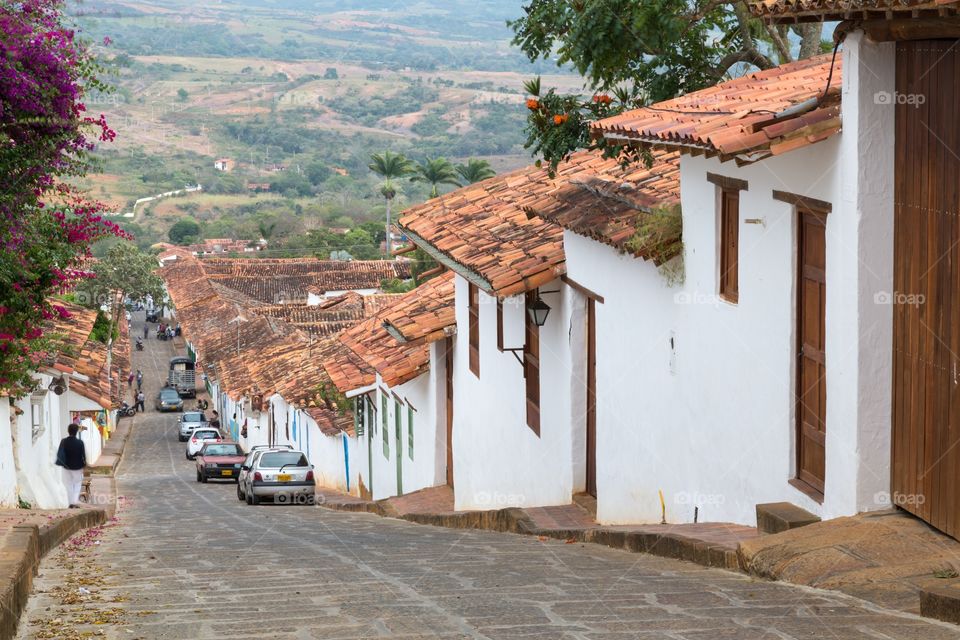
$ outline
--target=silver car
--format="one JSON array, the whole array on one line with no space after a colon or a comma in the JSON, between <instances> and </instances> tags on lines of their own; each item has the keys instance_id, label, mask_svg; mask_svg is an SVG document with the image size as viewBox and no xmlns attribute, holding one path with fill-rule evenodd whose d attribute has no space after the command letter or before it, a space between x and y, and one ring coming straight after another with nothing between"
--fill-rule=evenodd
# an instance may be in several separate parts
<instances>
[{"instance_id":1,"label":"silver car","mask_svg":"<svg viewBox=\"0 0 960 640\"><path fill-rule=\"evenodd\" d=\"M303 452L289 449L266 449L252 452L241 467L241 473L238 485L238 497L243 496L249 506L259 504L262 498L272 498L275 503L284 504L313 504L315 499L315 485L313 467Z\"/></svg>"},{"instance_id":2,"label":"silver car","mask_svg":"<svg viewBox=\"0 0 960 640\"><path fill-rule=\"evenodd\" d=\"M178 418L178 440L183 443L189 438L193 430L199 428L208 427L209 425L204 413L199 411L186 411Z\"/></svg>"}]
</instances>

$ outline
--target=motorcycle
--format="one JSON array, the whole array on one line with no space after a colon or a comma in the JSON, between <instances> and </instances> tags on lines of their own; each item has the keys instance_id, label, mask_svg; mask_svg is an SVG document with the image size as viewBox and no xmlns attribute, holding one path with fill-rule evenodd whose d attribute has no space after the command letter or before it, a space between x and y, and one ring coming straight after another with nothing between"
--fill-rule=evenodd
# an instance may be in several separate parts
<instances>
[{"instance_id":1,"label":"motorcycle","mask_svg":"<svg viewBox=\"0 0 960 640\"><path fill-rule=\"evenodd\" d=\"M201 399L197 401L197 406L198 410L202 411L206 411L208 409L209 405L207 401L203 399Z\"/></svg>"},{"instance_id":2,"label":"motorcycle","mask_svg":"<svg viewBox=\"0 0 960 640\"><path fill-rule=\"evenodd\" d=\"M119 417L132 417L136 415L137 411L136 407L128 405L129 404L123 401L118 411Z\"/></svg>"},{"instance_id":3,"label":"motorcycle","mask_svg":"<svg viewBox=\"0 0 960 640\"><path fill-rule=\"evenodd\" d=\"M138 338L136 342L136 350L139 351L143 351L144 349L144 345L142 340Z\"/></svg>"}]
</instances>

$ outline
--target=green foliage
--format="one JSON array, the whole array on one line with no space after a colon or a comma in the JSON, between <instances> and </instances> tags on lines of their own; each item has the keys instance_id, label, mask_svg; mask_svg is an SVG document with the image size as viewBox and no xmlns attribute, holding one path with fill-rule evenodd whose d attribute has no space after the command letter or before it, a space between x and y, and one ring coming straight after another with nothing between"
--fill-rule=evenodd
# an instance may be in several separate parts
<instances>
[{"instance_id":1,"label":"green foliage","mask_svg":"<svg viewBox=\"0 0 960 640\"><path fill-rule=\"evenodd\" d=\"M527 145L554 166L575 149L593 146L585 128L593 116L602 116L694 91L714 84L745 67L766 68L793 58L788 27L773 27L751 17L742 1L682 0L531 0L523 17L509 23L515 33L514 42L531 60L555 58L558 65L572 65L584 78L592 91L617 94L618 102L603 105L608 113L594 113L595 102L578 95L560 95L551 90L542 95L539 89L531 94L539 97L545 111L530 109ZM796 26L789 28L804 41L800 49L802 55L818 54L822 24L812 28ZM544 117L568 116L555 130L545 126Z\"/></svg>"},{"instance_id":2,"label":"green foliage","mask_svg":"<svg viewBox=\"0 0 960 640\"><path fill-rule=\"evenodd\" d=\"M438 191L439 185L452 185L459 186L458 175L457 171L451 162L442 157L437 158L428 158L416 165L415 170L410 179L414 182L421 182L429 184L432 186L430 197L434 198L438 196Z\"/></svg>"},{"instance_id":3,"label":"green foliage","mask_svg":"<svg viewBox=\"0 0 960 640\"><path fill-rule=\"evenodd\" d=\"M386 293L396 294L409 292L417 286L414 280L405 281L397 278L393 278L391 279L385 279L381 281L381 289Z\"/></svg>"},{"instance_id":4,"label":"green foliage","mask_svg":"<svg viewBox=\"0 0 960 640\"><path fill-rule=\"evenodd\" d=\"M335 80L339 79L339 77L337 69L333 67L328 67L325 71L323 78L329 80Z\"/></svg>"},{"instance_id":5,"label":"green foliage","mask_svg":"<svg viewBox=\"0 0 960 640\"><path fill-rule=\"evenodd\" d=\"M381 177L384 181L380 191L381 195L389 201L393 199L398 192L393 184L393 180L407 176L414 172L416 168L414 164L402 154L386 151L385 152L372 154L370 163L368 167L371 171Z\"/></svg>"},{"instance_id":6,"label":"green foliage","mask_svg":"<svg viewBox=\"0 0 960 640\"><path fill-rule=\"evenodd\" d=\"M191 218L185 217L177 221L169 230L168 235L170 242L175 244L186 245L198 240L201 234L201 229L199 224Z\"/></svg>"},{"instance_id":7,"label":"green foliage","mask_svg":"<svg viewBox=\"0 0 960 640\"><path fill-rule=\"evenodd\" d=\"M658 264L663 264L680 255L683 249L682 238L682 217L680 204L657 207L638 215L634 235L626 242L626 248L634 253L646 256Z\"/></svg>"},{"instance_id":8,"label":"green foliage","mask_svg":"<svg viewBox=\"0 0 960 640\"><path fill-rule=\"evenodd\" d=\"M375 124L384 117L415 112L421 110L425 103L434 102L439 99L439 93L431 87L416 83L406 85L403 89L391 96L379 97L370 97L359 94L352 94L341 96L327 102L327 106L344 115L360 123L370 126Z\"/></svg>"},{"instance_id":9,"label":"green foliage","mask_svg":"<svg viewBox=\"0 0 960 640\"><path fill-rule=\"evenodd\" d=\"M106 315L102 311L98 310L96 319L90 335L90 339L95 340L103 344L108 344L111 338L116 339L119 335L119 331L117 327L112 324Z\"/></svg>"},{"instance_id":10,"label":"green foliage","mask_svg":"<svg viewBox=\"0 0 960 640\"><path fill-rule=\"evenodd\" d=\"M125 242L112 247L107 255L96 262L93 267L93 278L86 283L84 288L92 293L91 300L107 300L112 293L117 293L135 300L144 299L149 295L155 300L162 300L164 296L163 282L155 272L158 266L156 259L148 254L141 252L133 243Z\"/></svg>"},{"instance_id":11,"label":"green foliage","mask_svg":"<svg viewBox=\"0 0 960 640\"><path fill-rule=\"evenodd\" d=\"M180 102L186 102L189 97L189 93L183 88L179 88L177 92L177 100Z\"/></svg>"},{"instance_id":12,"label":"green foliage","mask_svg":"<svg viewBox=\"0 0 960 640\"><path fill-rule=\"evenodd\" d=\"M488 161L480 159L469 159L467 163L456 165L456 171L466 184L470 184L477 183L495 176L495 172L490 165Z\"/></svg>"}]
</instances>

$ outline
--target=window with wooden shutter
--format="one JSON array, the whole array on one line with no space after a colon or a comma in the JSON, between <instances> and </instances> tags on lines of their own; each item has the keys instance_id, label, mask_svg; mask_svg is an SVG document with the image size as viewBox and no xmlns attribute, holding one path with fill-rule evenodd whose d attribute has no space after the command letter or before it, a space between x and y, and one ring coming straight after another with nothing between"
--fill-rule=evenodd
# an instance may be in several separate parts
<instances>
[{"instance_id":1,"label":"window with wooden shutter","mask_svg":"<svg viewBox=\"0 0 960 640\"><path fill-rule=\"evenodd\" d=\"M739 298L738 279L739 225L739 191L723 189L721 193L720 214L720 254L719 293L722 299L732 303L737 303Z\"/></svg>"},{"instance_id":2,"label":"window with wooden shutter","mask_svg":"<svg viewBox=\"0 0 960 640\"><path fill-rule=\"evenodd\" d=\"M471 282L468 286L469 332L469 369L479 378L480 372L480 363L479 340L480 335L479 318L479 288Z\"/></svg>"},{"instance_id":3,"label":"window with wooden shutter","mask_svg":"<svg viewBox=\"0 0 960 640\"><path fill-rule=\"evenodd\" d=\"M524 317L525 321L524 370L526 397L526 416L527 424L539 437L540 433L540 369L539 328L525 309ZM529 309L536 299L536 292L526 292L526 309Z\"/></svg>"},{"instance_id":4,"label":"window with wooden shutter","mask_svg":"<svg viewBox=\"0 0 960 640\"><path fill-rule=\"evenodd\" d=\"M504 351L504 340L503 317L503 301L498 297L496 304L496 312L497 346L498 350L502 352Z\"/></svg>"},{"instance_id":5,"label":"window with wooden shutter","mask_svg":"<svg viewBox=\"0 0 960 640\"><path fill-rule=\"evenodd\" d=\"M385 457L389 459L390 454L388 429L388 400L386 394L381 394L381 405L382 439L383 453Z\"/></svg>"},{"instance_id":6,"label":"window with wooden shutter","mask_svg":"<svg viewBox=\"0 0 960 640\"><path fill-rule=\"evenodd\" d=\"M408 454L409 457L412 461L414 458L414 411L412 407L408 405L407 410Z\"/></svg>"},{"instance_id":7,"label":"window with wooden shutter","mask_svg":"<svg viewBox=\"0 0 960 640\"><path fill-rule=\"evenodd\" d=\"M359 396L354 399L354 426L355 434L358 438L363 436L365 432L364 413L364 407L363 396Z\"/></svg>"}]
</instances>

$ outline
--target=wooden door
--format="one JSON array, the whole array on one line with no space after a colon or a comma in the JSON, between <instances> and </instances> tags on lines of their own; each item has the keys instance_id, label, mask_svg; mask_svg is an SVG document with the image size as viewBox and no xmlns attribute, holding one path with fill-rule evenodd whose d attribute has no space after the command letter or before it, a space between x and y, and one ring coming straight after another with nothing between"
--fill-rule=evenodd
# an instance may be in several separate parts
<instances>
[{"instance_id":1,"label":"wooden door","mask_svg":"<svg viewBox=\"0 0 960 640\"><path fill-rule=\"evenodd\" d=\"M825 304L826 300L825 261L825 232L826 214L800 208L798 212L799 225L798 244L798 284L797 325L798 347L796 406L797 479L811 490L815 497L821 498L824 490L825 468L826 407L825 350Z\"/></svg>"},{"instance_id":2,"label":"wooden door","mask_svg":"<svg viewBox=\"0 0 960 640\"><path fill-rule=\"evenodd\" d=\"M893 317L893 393L891 486L893 502L954 537L960 536L960 475L958 412L960 333L960 251L960 226L957 221L960 205L960 132L957 119L958 81L960 77L960 42L931 40L898 43L896 56L895 151L894 288L890 295Z\"/></svg>"},{"instance_id":3,"label":"wooden door","mask_svg":"<svg viewBox=\"0 0 960 640\"><path fill-rule=\"evenodd\" d=\"M360 397L366 411L366 416L367 422L365 427L367 439L368 459L368 479L369 491L372 499L374 489L373 484L373 456L372 451L374 444L374 434L376 422L376 417L374 413L374 409L375 405L368 396L364 395Z\"/></svg>"},{"instance_id":4,"label":"wooden door","mask_svg":"<svg viewBox=\"0 0 960 640\"><path fill-rule=\"evenodd\" d=\"M453 438L454 399L453 396L453 338L447 338L445 342L446 413L446 481L448 486L454 487Z\"/></svg>"},{"instance_id":5,"label":"wooden door","mask_svg":"<svg viewBox=\"0 0 960 640\"><path fill-rule=\"evenodd\" d=\"M596 498L597 494L596 416L596 301L588 297L587 304L587 354L586 389L587 393L586 436L586 492Z\"/></svg>"}]
</instances>

